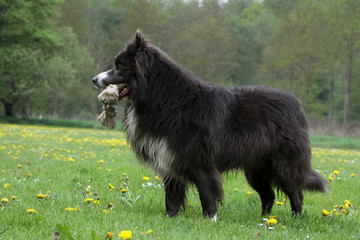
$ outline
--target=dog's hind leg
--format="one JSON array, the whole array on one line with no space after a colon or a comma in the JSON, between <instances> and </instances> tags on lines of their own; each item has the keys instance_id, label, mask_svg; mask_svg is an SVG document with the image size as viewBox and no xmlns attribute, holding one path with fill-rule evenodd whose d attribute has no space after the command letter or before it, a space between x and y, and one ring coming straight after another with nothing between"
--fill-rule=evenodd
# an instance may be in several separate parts
<instances>
[{"instance_id":1,"label":"dog's hind leg","mask_svg":"<svg viewBox=\"0 0 360 240\"><path fill-rule=\"evenodd\" d=\"M247 181L258 193L259 194L262 206L262 215L270 214L273 204L275 200L275 195L270 183L268 179L266 179L263 172L259 172L254 170L245 170L245 176L247 180Z\"/></svg>"},{"instance_id":2,"label":"dog's hind leg","mask_svg":"<svg viewBox=\"0 0 360 240\"><path fill-rule=\"evenodd\" d=\"M223 194L222 181L220 173L215 169L207 170L201 169L191 173L191 177L198 190L203 211L204 216L207 217L212 218L213 222L217 220L218 203L221 202Z\"/></svg>"},{"instance_id":3,"label":"dog's hind leg","mask_svg":"<svg viewBox=\"0 0 360 240\"><path fill-rule=\"evenodd\" d=\"M186 183L172 179L168 179L164 181L165 193L165 197L166 211L165 215L167 215L171 217L175 217L180 209L181 205L185 210L186 187Z\"/></svg>"},{"instance_id":4,"label":"dog's hind leg","mask_svg":"<svg viewBox=\"0 0 360 240\"><path fill-rule=\"evenodd\" d=\"M296 216L301 216L303 203L303 193L301 187L300 187L296 184L289 184L281 189L287 194L289 198L292 211L292 214Z\"/></svg>"}]
</instances>

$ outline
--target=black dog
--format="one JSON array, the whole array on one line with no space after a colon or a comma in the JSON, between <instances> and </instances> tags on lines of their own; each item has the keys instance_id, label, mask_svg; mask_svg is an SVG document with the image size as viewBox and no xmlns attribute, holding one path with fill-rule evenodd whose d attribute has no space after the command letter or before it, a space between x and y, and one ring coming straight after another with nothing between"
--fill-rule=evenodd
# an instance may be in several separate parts
<instances>
[{"instance_id":1,"label":"black dog","mask_svg":"<svg viewBox=\"0 0 360 240\"><path fill-rule=\"evenodd\" d=\"M121 52L116 56L114 68L95 77L93 81L96 86L103 88L110 84L123 84L119 91L121 98L126 98L131 101L126 105L124 123L128 141L138 157L164 178L166 210L167 215L176 216L186 197L186 190L189 182L195 184L199 192L204 215L216 221L218 206L223 196L221 173L236 169L243 169L248 182L260 195L263 215L271 212L275 197L273 187L280 189L288 195L293 213L301 216L303 197L303 190L318 191L327 191L327 182L311 168L311 150L306 119L298 101L292 94L279 90L261 86L233 88L229 89L211 86L199 80L168 57L163 51L151 44L137 31L135 36Z\"/></svg>"}]
</instances>

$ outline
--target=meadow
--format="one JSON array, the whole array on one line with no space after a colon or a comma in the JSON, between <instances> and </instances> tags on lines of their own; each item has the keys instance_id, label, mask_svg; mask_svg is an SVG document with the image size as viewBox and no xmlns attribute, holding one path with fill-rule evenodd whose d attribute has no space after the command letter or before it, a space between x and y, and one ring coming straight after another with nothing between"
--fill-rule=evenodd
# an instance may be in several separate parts
<instances>
[{"instance_id":1,"label":"meadow","mask_svg":"<svg viewBox=\"0 0 360 240\"><path fill-rule=\"evenodd\" d=\"M122 132L99 129L86 129L9 124L0 124L0 239L105 239L110 238L119 240L121 231L131 231L131 239L316 239L360 239L360 222L359 217L360 195L360 149L336 149L336 142L332 141L328 148L325 140L321 138L321 148L313 146L313 168L320 172L329 182L330 192L325 194L305 192L303 214L302 219L291 216L289 202L281 192L276 194L276 202L271 215L262 217L259 196L250 188L241 172L224 174L224 203L219 207L218 219L216 223L202 217L202 211L196 188L191 187L188 191L186 209L175 218L164 217L164 194L161 178L139 163L127 144Z\"/></svg>"}]
</instances>

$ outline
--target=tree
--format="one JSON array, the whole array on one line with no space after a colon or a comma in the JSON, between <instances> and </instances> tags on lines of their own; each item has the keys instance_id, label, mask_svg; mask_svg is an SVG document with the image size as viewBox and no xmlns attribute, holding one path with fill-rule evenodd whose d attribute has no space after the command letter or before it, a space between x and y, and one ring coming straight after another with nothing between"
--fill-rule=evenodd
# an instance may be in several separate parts
<instances>
[{"instance_id":1,"label":"tree","mask_svg":"<svg viewBox=\"0 0 360 240\"><path fill-rule=\"evenodd\" d=\"M280 24L278 28L274 32L268 45L267 46L265 58L265 66L269 71L282 72L286 79L283 86L297 95L301 100L306 109L308 105L311 85L316 76L318 68L322 65L323 57L322 53L323 49L322 43L319 41L321 29L318 18L321 17L318 10L319 6L316 0L308 0L299 2L297 6L293 6L292 10Z\"/></svg>"},{"instance_id":2,"label":"tree","mask_svg":"<svg viewBox=\"0 0 360 240\"><path fill-rule=\"evenodd\" d=\"M14 116L14 107L17 102L27 97L38 85L38 71L40 67L38 60L41 56L41 50L48 51L59 43L59 37L51 20L58 15L58 0L35 0L31 1L25 0L0 0L0 64L1 68L0 73L0 99L5 109L6 116Z\"/></svg>"},{"instance_id":3,"label":"tree","mask_svg":"<svg viewBox=\"0 0 360 240\"><path fill-rule=\"evenodd\" d=\"M341 28L340 33L342 37L343 48L345 53L344 63L345 65L345 83L344 106L344 110L343 123L346 124L349 122L349 116L351 97L351 88L353 79L353 75L354 65L356 55L360 50L360 2L356 0L342 0L340 1L333 1L336 11L338 17L337 19L341 24Z\"/></svg>"}]
</instances>

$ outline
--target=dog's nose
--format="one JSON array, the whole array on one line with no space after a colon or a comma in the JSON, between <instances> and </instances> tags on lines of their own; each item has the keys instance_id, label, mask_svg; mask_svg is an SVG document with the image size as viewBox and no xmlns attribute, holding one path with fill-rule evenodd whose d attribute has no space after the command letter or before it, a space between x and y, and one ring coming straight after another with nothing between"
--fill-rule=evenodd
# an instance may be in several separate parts
<instances>
[{"instance_id":1,"label":"dog's nose","mask_svg":"<svg viewBox=\"0 0 360 240\"><path fill-rule=\"evenodd\" d=\"M97 76L92 79L92 80L94 84L98 81L98 77Z\"/></svg>"}]
</instances>

